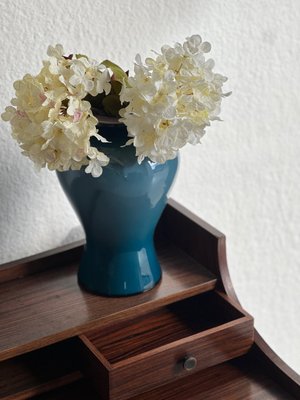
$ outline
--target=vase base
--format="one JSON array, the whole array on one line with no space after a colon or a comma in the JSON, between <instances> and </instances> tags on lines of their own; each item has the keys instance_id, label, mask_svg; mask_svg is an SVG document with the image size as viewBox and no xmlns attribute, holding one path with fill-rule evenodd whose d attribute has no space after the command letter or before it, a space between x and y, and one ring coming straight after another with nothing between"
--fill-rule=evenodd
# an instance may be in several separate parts
<instances>
[{"instance_id":1,"label":"vase base","mask_svg":"<svg viewBox=\"0 0 300 400\"><path fill-rule=\"evenodd\" d=\"M78 279L78 284L82 290L98 296L107 297L111 297L120 298L134 296L150 291L160 283L162 276L163 275L161 275L158 281L154 283L153 284L152 286L148 286L142 290L140 290L136 292L129 293L124 291L124 292L116 294L117 293L109 293L105 291L103 292L94 288L92 288L88 286L86 286L84 282L81 282L79 276Z\"/></svg>"},{"instance_id":2,"label":"vase base","mask_svg":"<svg viewBox=\"0 0 300 400\"><path fill-rule=\"evenodd\" d=\"M81 287L90 292L99 295L111 297L120 297L134 295L150 290L160 281L162 273L155 251L152 245L148 245L137 250L113 252L111 249L104 251L97 246L89 246L84 250L78 272L78 282Z\"/></svg>"}]
</instances>

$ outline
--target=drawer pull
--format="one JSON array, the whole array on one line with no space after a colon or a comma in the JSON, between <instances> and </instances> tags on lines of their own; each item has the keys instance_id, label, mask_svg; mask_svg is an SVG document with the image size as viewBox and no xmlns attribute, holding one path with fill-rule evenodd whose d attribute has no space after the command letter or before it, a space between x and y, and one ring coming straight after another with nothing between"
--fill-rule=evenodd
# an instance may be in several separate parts
<instances>
[{"instance_id":1,"label":"drawer pull","mask_svg":"<svg viewBox=\"0 0 300 400\"><path fill-rule=\"evenodd\" d=\"M183 362L183 367L186 371L190 371L196 368L197 364L197 359L194 357L186 357Z\"/></svg>"}]
</instances>

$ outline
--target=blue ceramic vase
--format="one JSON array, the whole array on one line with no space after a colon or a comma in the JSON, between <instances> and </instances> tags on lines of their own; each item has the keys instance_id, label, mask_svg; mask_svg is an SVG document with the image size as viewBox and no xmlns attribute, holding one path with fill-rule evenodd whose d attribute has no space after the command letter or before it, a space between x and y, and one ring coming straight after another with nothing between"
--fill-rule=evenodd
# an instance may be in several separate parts
<instances>
[{"instance_id":1,"label":"blue ceramic vase","mask_svg":"<svg viewBox=\"0 0 300 400\"><path fill-rule=\"evenodd\" d=\"M177 158L162 164L155 163L147 159L138 165L134 146L120 147L128 140L126 127L122 124L105 124L98 127L100 132L110 143L101 143L96 140L92 142L92 146L99 147L110 159L110 164L103 169L103 174L98 178L93 178L90 174L86 174L83 167L80 171L69 171L56 173L61 185L77 214L84 228L86 236L86 241L78 272L78 280L80 285L87 290L97 294L109 296L125 296L144 292L154 287L161 277L161 270L154 246L153 237L155 228L167 202L167 193L170 188L176 173L178 162Z\"/></svg>"}]
</instances>

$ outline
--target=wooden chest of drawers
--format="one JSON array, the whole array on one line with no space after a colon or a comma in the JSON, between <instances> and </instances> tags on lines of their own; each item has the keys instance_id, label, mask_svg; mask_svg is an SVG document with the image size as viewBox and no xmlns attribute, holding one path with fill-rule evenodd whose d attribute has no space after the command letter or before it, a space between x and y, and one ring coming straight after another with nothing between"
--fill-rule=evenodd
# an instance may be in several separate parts
<instances>
[{"instance_id":1,"label":"wooden chest of drawers","mask_svg":"<svg viewBox=\"0 0 300 400\"><path fill-rule=\"evenodd\" d=\"M217 231L173 202L167 207L158 226L156 240L158 255L163 271L163 278L155 288L143 294L126 298L105 298L84 292L77 284L76 272L82 247L80 243L13 263L0 266L0 400L18 400L22 399L49 400L101 399L106 400L153 400L262 399L300 399L300 379L267 346L254 330L252 317L240 306L232 287L226 264L225 237Z\"/></svg>"}]
</instances>

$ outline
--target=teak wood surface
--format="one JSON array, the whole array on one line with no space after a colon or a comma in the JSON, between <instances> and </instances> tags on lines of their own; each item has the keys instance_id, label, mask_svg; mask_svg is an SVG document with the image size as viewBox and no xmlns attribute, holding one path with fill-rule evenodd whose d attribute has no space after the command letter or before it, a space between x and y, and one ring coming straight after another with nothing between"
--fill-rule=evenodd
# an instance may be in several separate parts
<instances>
[{"instance_id":1,"label":"teak wood surface","mask_svg":"<svg viewBox=\"0 0 300 400\"><path fill-rule=\"evenodd\" d=\"M124 400L158 386L184 377L201 370L247 353L253 342L253 318L230 302L226 295L214 292L209 292L180 301L159 309L144 316L114 325L103 330L94 330L81 337L88 350L85 359L88 365L88 357L94 367L94 359L98 357L100 369L95 382L102 376L102 384L109 389L109 395L103 395L103 388L99 391L103 400ZM191 355L198 360L196 367L191 371L184 370L183 362L186 357ZM103 366L108 373L103 377ZM88 375L95 368L88 368ZM94 374L90 378L95 381Z\"/></svg>"},{"instance_id":2,"label":"teak wood surface","mask_svg":"<svg viewBox=\"0 0 300 400\"><path fill-rule=\"evenodd\" d=\"M0 370L0 400L18 400L28 398L39 400L90 400L99 399L91 384L91 380L83 379L80 370L85 362L99 387L103 389L103 383L99 377L106 378L110 363L98 350L88 332L99 329L104 331L123 324L128 321L157 312L177 301L218 289L237 309L242 311L232 285L227 266L225 236L175 202L170 201L160 221L156 234L159 258L164 271L163 279L156 288L141 295L120 299L113 299L90 295L77 286L76 271L82 249L83 241L19 261L0 266L0 346ZM300 378L271 350L258 334L254 332L254 344L246 354L235 359L212 366L195 373L137 395L132 400L258 400L300 400ZM86 360L86 350L90 344L95 353ZM68 350L70 346L75 349L70 361ZM115 365L131 362L121 358ZM211 355L207 359L212 359L215 350L211 348ZM104 366L99 368L99 356ZM141 353L131 357L143 357ZM107 396L109 387L104 387ZM130 378L126 382L130 389ZM172 347L174 342L166 345ZM127 344L132 348L129 339ZM218 327L212 328L218 332ZM156 352L155 348L149 352Z\"/></svg>"},{"instance_id":3,"label":"teak wood surface","mask_svg":"<svg viewBox=\"0 0 300 400\"><path fill-rule=\"evenodd\" d=\"M0 361L82 333L90 329L98 326L102 327L113 322L123 320L135 315L141 314L180 299L215 288L216 279L213 275L190 257L171 244L159 243L158 256L163 269L163 280L152 290L139 295L122 298L111 298L94 295L83 290L78 286L76 273L78 266L78 260L66 265L62 264L59 257L53 257L53 268L30 274L21 279L9 280L0 284ZM21 270L20 262L15 269ZM3 268L6 274L7 269Z\"/></svg>"}]
</instances>

